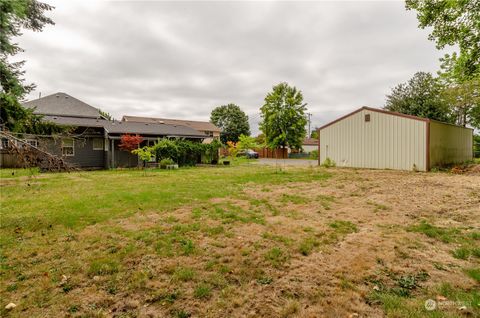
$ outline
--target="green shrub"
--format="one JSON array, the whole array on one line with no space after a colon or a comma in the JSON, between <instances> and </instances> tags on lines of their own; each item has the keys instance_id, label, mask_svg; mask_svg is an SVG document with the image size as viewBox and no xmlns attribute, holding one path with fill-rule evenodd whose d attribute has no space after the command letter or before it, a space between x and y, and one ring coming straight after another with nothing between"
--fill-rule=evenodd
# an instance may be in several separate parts
<instances>
[{"instance_id":1,"label":"green shrub","mask_svg":"<svg viewBox=\"0 0 480 318\"><path fill-rule=\"evenodd\" d=\"M166 166L175 164L175 162L170 158L165 158L167 159L162 159L160 162L160 167L162 168L166 168Z\"/></svg>"},{"instance_id":2,"label":"green shrub","mask_svg":"<svg viewBox=\"0 0 480 318\"><path fill-rule=\"evenodd\" d=\"M142 162L147 162L151 160L153 156L153 154L150 147L144 146L144 147L137 149L131 150L132 154L136 154Z\"/></svg>"},{"instance_id":3,"label":"green shrub","mask_svg":"<svg viewBox=\"0 0 480 318\"><path fill-rule=\"evenodd\" d=\"M174 159L178 158L179 150L179 148L176 141L168 139L164 139L158 140L152 148L152 151L155 152L156 156L157 156L157 160L170 159Z\"/></svg>"},{"instance_id":4,"label":"green shrub","mask_svg":"<svg viewBox=\"0 0 480 318\"><path fill-rule=\"evenodd\" d=\"M154 146L150 147L152 152L155 153L157 160L161 160L170 158L181 166L193 166L196 164L201 162L206 163L218 162L219 157L218 154L218 149L222 146L221 142L215 139L209 144L204 144L199 142L195 142L187 140L173 139L160 139Z\"/></svg>"},{"instance_id":5,"label":"green shrub","mask_svg":"<svg viewBox=\"0 0 480 318\"><path fill-rule=\"evenodd\" d=\"M328 168L332 167L336 167L336 165L335 161L328 157L327 157L324 161L321 166L324 167Z\"/></svg>"},{"instance_id":6,"label":"green shrub","mask_svg":"<svg viewBox=\"0 0 480 318\"><path fill-rule=\"evenodd\" d=\"M314 150L309 153L309 158L312 159L318 159L318 154L319 156L318 150Z\"/></svg>"}]
</instances>

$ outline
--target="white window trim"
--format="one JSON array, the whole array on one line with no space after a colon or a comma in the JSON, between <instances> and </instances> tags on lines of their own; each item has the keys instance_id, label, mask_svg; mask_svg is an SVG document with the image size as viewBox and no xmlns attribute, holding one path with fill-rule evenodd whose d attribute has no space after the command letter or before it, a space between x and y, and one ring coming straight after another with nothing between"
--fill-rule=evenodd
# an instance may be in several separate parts
<instances>
[{"instance_id":1,"label":"white window trim","mask_svg":"<svg viewBox=\"0 0 480 318\"><path fill-rule=\"evenodd\" d=\"M38 147L38 140L34 139L25 139L24 142L32 146L37 147ZM32 143L33 141L33 145Z\"/></svg>"},{"instance_id":2,"label":"white window trim","mask_svg":"<svg viewBox=\"0 0 480 318\"><path fill-rule=\"evenodd\" d=\"M63 139L62 142L62 156L72 157L75 156L75 141L73 138L69 140L72 140L72 146L69 146L65 147L63 143ZM72 148L72 154L64 154L63 149L66 148Z\"/></svg>"},{"instance_id":3,"label":"white window trim","mask_svg":"<svg viewBox=\"0 0 480 318\"><path fill-rule=\"evenodd\" d=\"M93 150L97 151L98 150L103 151L105 147L104 144L104 140L101 138L93 138L92 142L92 146ZM101 147L97 147L96 149L95 145L95 140L101 140L102 143Z\"/></svg>"}]
</instances>

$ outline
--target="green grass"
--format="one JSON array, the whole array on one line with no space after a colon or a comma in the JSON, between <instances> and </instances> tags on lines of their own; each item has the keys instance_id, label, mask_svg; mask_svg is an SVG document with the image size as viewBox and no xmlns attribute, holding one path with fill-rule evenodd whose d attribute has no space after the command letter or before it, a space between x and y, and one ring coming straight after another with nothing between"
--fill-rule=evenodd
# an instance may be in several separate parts
<instances>
[{"instance_id":1,"label":"green grass","mask_svg":"<svg viewBox=\"0 0 480 318\"><path fill-rule=\"evenodd\" d=\"M305 169L278 173L274 168L249 165L248 166L217 168L187 168L174 171L162 170L151 170L146 177L141 170L102 171L42 174L28 181L18 177L26 174L26 170L16 170L15 176L11 176L12 170L1 170L2 182L8 179L9 183L2 187L2 194L0 198L0 212L2 219L0 226L0 247L13 245L18 236L8 229L18 228L22 232L62 232L68 229L80 229L92 224L101 223L110 219L125 217L144 211L164 211L173 210L185 204L193 204L213 198L233 196L247 184L282 184L290 182L304 182L326 180L332 175L322 169ZM248 221L258 216L249 214L237 218L235 206L220 206L217 210L211 212L227 222Z\"/></svg>"},{"instance_id":2,"label":"green grass","mask_svg":"<svg viewBox=\"0 0 480 318\"><path fill-rule=\"evenodd\" d=\"M372 205L374 208L374 212L377 212L389 210L389 207L387 206L386 205L371 201L367 201L367 204Z\"/></svg>"},{"instance_id":3,"label":"green grass","mask_svg":"<svg viewBox=\"0 0 480 318\"><path fill-rule=\"evenodd\" d=\"M331 208L331 202L332 204L335 200L335 197L327 195L319 194L321 195L317 195L316 200L320 202L321 206L326 210L330 210Z\"/></svg>"},{"instance_id":4,"label":"green grass","mask_svg":"<svg viewBox=\"0 0 480 318\"><path fill-rule=\"evenodd\" d=\"M358 229L356 225L349 221L339 220L337 220L328 224L333 229L334 229L336 233L343 234L348 234L353 233L358 231Z\"/></svg>"},{"instance_id":5,"label":"green grass","mask_svg":"<svg viewBox=\"0 0 480 318\"><path fill-rule=\"evenodd\" d=\"M269 232L264 232L262 235L263 238L269 240L277 242L280 242L286 245L287 246L291 245L293 243L293 239L280 235L273 234Z\"/></svg>"},{"instance_id":6,"label":"green grass","mask_svg":"<svg viewBox=\"0 0 480 318\"><path fill-rule=\"evenodd\" d=\"M110 275L118 272L119 270L120 265L119 264L116 260L108 258L100 258L102 259L97 259L92 261L89 268L88 273L90 276L103 275Z\"/></svg>"},{"instance_id":7,"label":"green grass","mask_svg":"<svg viewBox=\"0 0 480 318\"><path fill-rule=\"evenodd\" d=\"M413 232L422 233L429 237L434 238L443 242L448 243L455 241L455 239L459 232L459 230L455 228L443 228L432 225L425 221L422 221L420 224L409 227L408 230Z\"/></svg>"},{"instance_id":8,"label":"green grass","mask_svg":"<svg viewBox=\"0 0 480 318\"><path fill-rule=\"evenodd\" d=\"M420 233L445 243L455 243L459 246L451 251L454 258L466 260L472 257L480 258L480 249L478 246L478 241L480 238L479 232L468 229L440 227L430 224L424 220L419 223L419 224L407 227L407 231Z\"/></svg>"},{"instance_id":9,"label":"green grass","mask_svg":"<svg viewBox=\"0 0 480 318\"><path fill-rule=\"evenodd\" d=\"M196 252L196 247L194 242L190 239L185 236L176 234L175 232L157 237L156 250L159 255L170 257L183 255L184 256L191 255Z\"/></svg>"},{"instance_id":10,"label":"green grass","mask_svg":"<svg viewBox=\"0 0 480 318\"><path fill-rule=\"evenodd\" d=\"M280 201L283 203L290 203L299 204L303 204L308 202L308 199L304 197L298 195L286 194L282 194Z\"/></svg>"},{"instance_id":11,"label":"green grass","mask_svg":"<svg viewBox=\"0 0 480 318\"><path fill-rule=\"evenodd\" d=\"M319 168L295 168L279 171L272 167L251 165L236 161L230 167L200 168L183 168L175 171L149 170L145 176L142 170L120 170L41 174L36 170L0 170L0 275L3 287L0 291L1 296L12 300L21 299L22 313L37 316L46 310L53 316L63 316L67 313L88 317L95 316L104 309L92 303L92 307L76 296L92 288L94 294L106 294L118 300L127 295L136 294L146 302L171 307L164 309L169 312L193 309L180 307L180 299L196 298L205 300L241 282L258 281L267 285L271 278L263 269L278 270L289 260L292 239L275 235L265 237L266 250L246 246L238 251L240 258L221 259L222 251L235 235L236 226L255 224L267 231L267 216L277 214L282 210L269 199L255 199L245 194L244 190L251 188L265 189L297 183L320 182L330 178L331 173ZM216 261L208 271L203 259ZM271 248L279 243L285 246L277 249ZM5 308L0 308L0 316L6 314ZM65 275L69 280L60 284ZM271 251L265 259L266 251ZM130 310L125 316L133 314Z\"/></svg>"},{"instance_id":12,"label":"green grass","mask_svg":"<svg viewBox=\"0 0 480 318\"><path fill-rule=\"evenodd\" d=\"M38 168L32 168L28 169L0 169L0 179L8 178L29 177L37 176L40 173Z\"/></svg>"},{"instance_id":13,"label":"green grass","mask_svg":"<svg viewBox=\"0 0 480 318\"><path fill-rule=\"evenodd\" d=\"M172 279L175 281L182 281L184 282L193 280L196 275L196 273L194 269L186 267L180 267L176 269L172 276Z\"/></svg>"},{"instance_id":14,"label":"green grass","mask_svg":"<svg viewBox=\"0 0 480 318\"><path fill-rule=\"evenodd\" d=\"M465 260L469 258L471 254L470 250L467 248L461 247L457 249L456 248L453 252L452 250L452 254L455 258Z\"/></svg>"},{"instance_id":15,"label":"green grass","mask_svg":"<svg viewBox=\"0 0 480 318\"><path fill-rule=\"evenodd\" d=\"M311 254L314 249L320 245L320 243L318 239L316 237L312 236L313 237L308 237L304 239L300 242L298 250L302 255L307 256Z\"/></svg>"},{"instance_id":16,"label":"green grass","mask_svg":"<svg viewBox=\"0 0 480 318\"><path fill-rule=\"evenodd\" d=\"M465 269L465 273L474 280L480 283L480 268L473 268L469 269Z\"/></svg>"},{"instance_id":17,"label":"green grass","mask_svg":"<svg viewBox=\"0 0 480 318\"><path fill-rule=\"evenodd\" d=\"M275 268L279 268L283 267L286 262L288 261L289 257L288 253L281 248L279 247L274 247L268 251L266 252L264 257L267 262L271 264L271 266Z\"/></svg>"},{"instance_id":18,"label":"green grass","mask_svg":"<svg viewBox=\"0 0 480 318\"><path fill-rule=\"evenodd\" d=\"M203 299L210 298L212 293L212 289L211 286L205 283L201 283L195 288L194 293L194 297L196 298Z\"/></svg>"}]
</instances>

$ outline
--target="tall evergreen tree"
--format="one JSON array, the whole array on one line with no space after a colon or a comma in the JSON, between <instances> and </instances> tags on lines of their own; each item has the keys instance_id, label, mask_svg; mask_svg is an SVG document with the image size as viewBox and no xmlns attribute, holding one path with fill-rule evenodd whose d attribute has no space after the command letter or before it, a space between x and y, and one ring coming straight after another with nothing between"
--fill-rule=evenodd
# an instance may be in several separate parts
<instances>
[{"instance_id":1,"label":"tall evergreen tree","mask_svg":"<svg viewBox=\"0 0 480 318\"><path fill-rule=\"evenodd\" d=\"M26 84L23 77L25 72L21 69L25 61L17 62L10 62L8 58L22 51L18 44L12 41L13 38L21 35L22 28L40 32L46 24L54 24L52 20L44 15L45 12L53 9L50 5L33 0L0 0L0 110L0 123L8 130L15 132L23 132L40 134L53 132L62 130L62 128L53 124L41 122L41 116L33 115L33 110L24 108L20 103L35 86L32 84Z\"/></svg>"}]
</instances>

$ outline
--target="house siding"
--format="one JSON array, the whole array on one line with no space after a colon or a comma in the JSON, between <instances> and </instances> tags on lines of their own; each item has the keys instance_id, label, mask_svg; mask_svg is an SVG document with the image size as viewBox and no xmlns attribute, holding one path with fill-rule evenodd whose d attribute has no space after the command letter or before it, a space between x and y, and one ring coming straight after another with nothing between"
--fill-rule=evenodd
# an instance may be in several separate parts
<instances>
[{"instance_id":1,"label":"house siding","mask_svg":"<svg viewBox=\"0 0 480 318\"><path fill-rule=\"evenodd\" d=\"M426 137L427 122L366 109L361 110L320 130L320 163L328 157L336 162L337 166L367 168L406 170L416 169L422 171L427 170L426 153L427 142ZM370 114L370 121L366 123L365 118L366 114Z\"/></svg>"},{"instance_id":2,"label":"house siding","mask_svg":"<svg viewBox=\"0 0 480 318\"><path fill-rule=\"evenodd\" d=\"M114 156L115 168L137 167L139 164L139 160L137 155L133 154L130 152L119 149L119 146L121 142L120 140L114 140Z\"/></svg>"},{"instance_id":3,"label":"house siding","mask_svg":"<svg viewBox=\"0 0 480 318\"><path fill-rule=\"evenodd\" d=\"M104 150L93 150L93 139L102 137L86 137L84 138L74 138L74 156L63 156L64 159L71 164L76 167L87 168L105 168L105 155L106 155ZM45 139L39 143L40 147L51 153L55 155L62 156L62 142L61 137L57 139L49 138Z\"/></svg>"},{"instance_id":4,"label":"house siding","mask_svg":"<svg viewBox=\"0 0 480 318\"><path fill-rule=\"evenodd\" d=\"M306 153L310 153L310 152L318 150L318 145L303 145L302 148L303 152Z\"/></svg>"}]
</instances>

